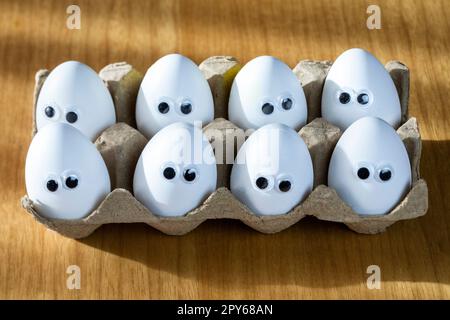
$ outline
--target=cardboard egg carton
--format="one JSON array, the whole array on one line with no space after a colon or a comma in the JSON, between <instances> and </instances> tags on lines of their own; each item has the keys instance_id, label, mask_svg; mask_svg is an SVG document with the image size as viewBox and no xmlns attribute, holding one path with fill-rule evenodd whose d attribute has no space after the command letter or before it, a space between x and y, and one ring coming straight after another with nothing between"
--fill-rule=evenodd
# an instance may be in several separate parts
<instances>
[{"instance_id":1,"label":"cardboard egg carton","mask_svg":"<svg viewBox=\"0 0 450 320\"><path fill-rule=\"evenodd\" d=\"M326 186L329 161L334 148L342 132L336 127L320 118L322 88L328 71L332 63L328 61L302 61L295 67L294 71L303 87L308 104L308 124L298 131L310 150L314 168L314 189L308 197L287 214L272 216L256 216L228 190L233 158L244 141L233 138L243 134L243 130L226 119L229 92L234 78L241 66L235 58L219 56L209 58L199 65L209 83L214 97L216 119L204 127L204 132L211 142L217 158L222 157L222 164L218 164L218 175L217 189L197 208L182 217L162 217L155 215L133 197L132 191L134 168L147 140L135 127L134 109L136 99L142 75L126 63L116 63L107 66L99 73L111 92L115 105L118 123L105 130L98 138L95 143L106 163L111 179L112 191L100 204L96 210L83 219L70 221L45 218L36 211L31 200L26 195L22 199L22 205L35 219L49 228L71 238L82 238L88 236L103 224L116 223L145 223L168 235L182 235L191 231L207 219L236 219L256 230L265 233L275 233L290 227L306 216L314 216L318 219L343 223L358 233L375 234L383 231L397 221L415 218L425 214L428 207L428 191L426 182L420 178L419 166L422 146L417 120L408 116L409 79L409 69L397 60L386 64L386 68L394 80L401 101L402 111L402 124L397 131L406 146L411 164L413 184L408 194L389 214L377 216L360 216L341 200L334 189ZM48 70L41 70L36 75L35 103L41 87L48 74Z\"/></svg>"}]
</instances>

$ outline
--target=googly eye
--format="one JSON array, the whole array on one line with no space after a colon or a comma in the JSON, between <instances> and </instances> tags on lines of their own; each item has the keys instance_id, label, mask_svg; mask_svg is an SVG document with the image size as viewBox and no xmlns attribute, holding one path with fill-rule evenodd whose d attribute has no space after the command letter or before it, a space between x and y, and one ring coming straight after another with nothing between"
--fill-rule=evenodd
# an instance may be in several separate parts
<instances>
[{"instance_id":1,"label":"googly eye","mask_svg":"<svg viewBox=\"0 0 450 320\"><path fill-rule=\"evenodd\" d=\"M183 177L185 181L190 182L194 181L196 179L197 175L197 174L196 170L191 168L192 169L186 169L183 174Z\"/></svg>"},{"instance_id":2,"label":"googly eye","mask_svg":"<svg viewBox=\"0 0 450 320\"><path fill-rule=\"evenodd\" d=\"M192 111L192 104L189 102L183 102L180 107L180 111L185 115L190 114Z\"/></svg>"},{"instance_id":3,"label":"googly eye","mask_svg":"<svg viewBox=\"0 0 450 320\"><path fill-rule=\"evenodd\" d=\"M341 94L340 92L339 98L339 102L342 104L348 104L351 100L351 96L350 94L346 92L342 92Z\"/></svg>"},{"instance_id":4,"label":"googly eye","mask_svg":"<svg viewBox=\"0 0 450 320\"><path fill-rule=\"evenodd\" d=\"M262 107L262 111L265 115L269 115L273 113L274 109L274 106L270 103L264 103Z\"/></svg>"},{"instance_id":5,"label":"googly eye","mask_svg":"<svg viewBox=\"0 0 450 320\"><path fill-rule=\"evenodd\" d=\"M284 98L281 103L282 108L285 110L290 110L292 108L293 104L293 102L291 98Z\"/></svg>"},{"instance_id":6,"label":"googly eye","mask_svg":"<svg viewBox=\"0 0 450 320\"><path fill-rule=\"evenodd\" d=\"M259 189L263 190L267 188L269 184L268 180L266 180L268 179L264 177L260 177L256 179L256 185Z\"/></svg>"},{"instance_id":7,"label":"googly eye","mask_svg":"<svg viewBox=\"0 0 450 320\"><path fill-rule=\"evenodd\" d=\"M79 182L79 181L76 175L71 175L65 179L65 184L67 188L72 189L76 188L78 186Z\"/></svg>"},{"instance_id":8,"label":"googly eye","mask_svg":"<svg viewBox=\"0 0 450 320\"><path fill-rule=\"evenodd\" d=\"M169 104L166 102L160 102L158 106L158 111L162 114L167 114L169 112L170 108Z\"/></svg>"},{"instance_id":9,"label":"googly eye","mask_svg":"<svg viewBox=\"0 0 450 320\"><path fill-rule=\"evenodd\" d=\"M362 180L364 180L368 179L370 175L370 171L369 169L365 167L362 167L358 169L357 173L358 177Z\"/></svg>"},{"instance_id":10,"label":"googly eye","mask_svg":"<svg viewBox=\"0 0 450 320\"><path fill-rule=\"evenodd\" d=\"M66 118L67 122L72 124L76 122L78 120L78 116L76 112L71 111L66 114Z\"/></svg>"},{"instance_id":11,"label":"googly eye","mask_svg":"<svg viewBox=\"0 0 450 320\"><path fill-rule=\"evenodd\" d=\"M54 117L56 113L54 108L52 106L49 106L45 107L44 111L45 115L49 118L53 118Z\"/></svg>"},{"instance_id":12,"label":"googly eye","mask_svg":"<svg viewBox=\"0 0 450 320\"><path fill-rule=\"evenodd\" d=\"M364 105L368 104L370 99L369 95L366 93L362 93L357 96L357 100L359 104Z\"/></svg>"},{"instance_id":13,"label":"googly eye","mask_svg":"<svg viewBox=\"0 0 450 320\"><path fill-rule=\"evenodd\" d=\"M379 170L379 177L381 181L386 182L390 180L392 176L392 171L390 169L386 168Z\"/></svg>"},{"instance_id":14,"label":"googly eye","mask_svg":"<svg viewBox=\"0 0 450 320\"><path fill-rule=\"evenodd\" d=\"M46 186L47 190L51 192L56 192L58 188L58 184L56 180L52 179L51 179L47 181Z\"/></svg>"},{"instance_id":15,"label":"googly eye","mask_svg":"<svg viewBox=\"0 0 450 320\"><path fill-rule=\"evenodd\" d=\"M171 180L175 178L176 174L176 172L174 168L172 167L166 167L163 171L163 175L167 180Z\"/></svg>"},{"instance_id":16,"label":"googly eye","mask_svg":"<svg viewBox=\"0 0 450 320\"><path fill-rule=\"evenodd\" d=\"M281 182L280 180L278 187L281 192L288 192L291 188L292 185L290 181L288 180L282 180Z\"/></svg>"}]
</instances>

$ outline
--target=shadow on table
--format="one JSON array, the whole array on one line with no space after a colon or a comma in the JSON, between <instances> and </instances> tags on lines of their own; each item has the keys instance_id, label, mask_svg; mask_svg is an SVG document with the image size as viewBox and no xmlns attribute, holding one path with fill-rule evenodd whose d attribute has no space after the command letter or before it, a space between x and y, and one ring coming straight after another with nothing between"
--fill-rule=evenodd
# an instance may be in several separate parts
<instances>
[{"instance_id":1,"label":"shadow on table","mask_svg":"<svg viewBox=\"0 0 450 320\"><path fill-rule=\"evenodd\" d=\"M446 199L450 192L450 184L448 168L448 157L450 153L450 141L424 141L422 164L422 176L428 181L430 206L427 215L418 219L398 222L389 228L385 233L377 235L362 235L354 233L341 224L319 221L313 218L306 218L290 228L275 235L265 235L254 231L238 221L223 220L206 222L190 233L181 237L165 235L143 224L119 225L104 225L87 239L80 241L85 244L139 262L152 269L166 271L185 278L195 279L214 287L243 288L271 284L299 285L317 288L329 288L355 284L365 284L368 276L366 272L368 265L380 265L382 281L398 281L450 283L450 243L449 239L450 221L450 206Z\"/></svg>"}]
</instances>

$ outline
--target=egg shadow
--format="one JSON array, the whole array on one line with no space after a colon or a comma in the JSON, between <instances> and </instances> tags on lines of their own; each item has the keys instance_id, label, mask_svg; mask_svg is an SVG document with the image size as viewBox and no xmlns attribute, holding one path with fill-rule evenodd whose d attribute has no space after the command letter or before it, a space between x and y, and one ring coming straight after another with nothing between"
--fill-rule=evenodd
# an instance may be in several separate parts
<instances>
[{"instance_id":1,"label":"egg shadow","mask_svg":"<svg viewBox=\"0 0 450 320\"><path fill-rule=\"evenodd\" d=\"M228 288L251 289L257 286L274 284L307 286L313 288L330 288L356 284L365 284L368 276L366 272L368 265L380 265L383 281L404 281L411 282L450 283L450 243L449 238L450 204L443 200L450 187L450 181L439 178L445 176L446 158L450 152L450 141L423 141L422 173L429 186L429 210L426 216L418 219L397 222L384 233L376 235L362 235L351 231L343 224L320 221L309 217L278 234L266 235L255 231L238 221L227 220L207 221L189 234L182 236L169 236L143 224L104 225L89 237L78 241L84 244L112 254L136 261L153 270L169 272L183 278L194 279L211 287L222 288L225 283Z\"/></svg>"}]
</instances>

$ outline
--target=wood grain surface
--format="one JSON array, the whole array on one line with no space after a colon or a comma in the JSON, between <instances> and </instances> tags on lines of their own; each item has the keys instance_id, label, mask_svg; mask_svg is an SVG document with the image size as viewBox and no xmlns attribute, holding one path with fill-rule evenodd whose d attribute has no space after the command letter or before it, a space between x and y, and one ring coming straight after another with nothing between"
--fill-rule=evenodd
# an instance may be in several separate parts
<instances>
[{"instance_id":1,"label":"wood grain surface","mask_svg":"<svg viewBox=\"0 0 450 320\"><path fill-rule=\"evenodd\" d=\"M66 8L72 1L12 1L0 0L0 218L0 298L76 299L81 298L206 298L288 298L389 298L450 298L450 140L450 35L450 1L375 1L381 8L382 30L368 30L366 25L368 1L256 1L240 0L168 1L76 1L81 9L81 30L66 29ZM65 60L74 59L84 62L98 70L110 62L127 61L143 72L163 54L178 52L190 57L198 63L212 55L231 55L244 62L264 53L277 56L293 67L301 59L333 59L350 47L362 47L371 51L383 62L398 58L410 67L412 75L410 113L418 119L423 137L422 176L429 182L430 206L427 216L415 220L398 222L381 235L359 235L338 224L306 219L279 234L262 235L235 221L209 221L184 237L167 236L145 225L105 225L83 241L70 240L46 229L20 208L19 200L24 193L24 161L30 141L32 92L35 72L41 68L52 68ZM381 266L381 290L368 290L366 268L371 265ZM81 271L81 290L68 290L66 268L77 264Z\"/></svg>"}]
</instances>

